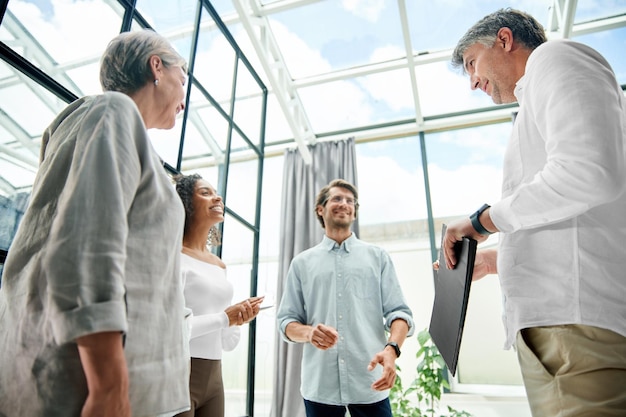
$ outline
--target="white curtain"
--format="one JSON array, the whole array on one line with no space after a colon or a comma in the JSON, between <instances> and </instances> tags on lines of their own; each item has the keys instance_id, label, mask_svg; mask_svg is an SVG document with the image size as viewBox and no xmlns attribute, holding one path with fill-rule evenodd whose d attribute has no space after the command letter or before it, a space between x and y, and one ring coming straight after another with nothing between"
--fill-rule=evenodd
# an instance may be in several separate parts
<instances>
[{"instance_id":1,"label":"white curtain","mask_svg":"<svg viewBox=\"0 0 626 417\"><path fill-rule=\"evenodd\" d=\"M319 243L323 236L324 230L319 223L314 212L317 193L332 180L341 178L357 186L356 151L353 137L343 141L321 142L308 147L312 155L312 163L307 166L297 150L288 150L285 154L280 237L279 265L277 291L277 303L280 303L286 277L290 263L295 255ZM283 341L277 331L276 336L274 386L271 417L298 417L305 416L303 400L300 393L300 371L302 352L302 344L289 344ZM358 237L358 224L355 220L352 230Z\"/></svg>"}]
</instances>

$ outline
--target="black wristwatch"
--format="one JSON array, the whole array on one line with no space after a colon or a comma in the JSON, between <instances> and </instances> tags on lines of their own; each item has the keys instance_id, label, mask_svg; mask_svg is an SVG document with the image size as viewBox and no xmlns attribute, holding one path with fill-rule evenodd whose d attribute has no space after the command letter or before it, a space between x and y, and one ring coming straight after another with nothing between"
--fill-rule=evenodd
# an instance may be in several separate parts
<instances>
[{"instance_id":1,"label":"black wristwatch","mask_svg":"<svg viewBox=\"0 0 626 417\"><path fill-rule=\"evenodd\" d=\"M401 354L401 351L397 343L392 341L390 341L385 345L385 349L388 346L390 346L394 348L396 355L397 358L399 358Z\"/></svg>"},{"instance_id":2,"label":"black wristwatch","mask_svg":"<svg viewBox=\"0 0 626 417\"><path fill-rule=\"evenodd\" d=\"M485 204L479 208L476 212L470 215L471 224L478 233L482 235L490 235L494 233L489 231L479 222L479 217L486 209L490 208L490 205Z\"/></svg>"}]
</instances>

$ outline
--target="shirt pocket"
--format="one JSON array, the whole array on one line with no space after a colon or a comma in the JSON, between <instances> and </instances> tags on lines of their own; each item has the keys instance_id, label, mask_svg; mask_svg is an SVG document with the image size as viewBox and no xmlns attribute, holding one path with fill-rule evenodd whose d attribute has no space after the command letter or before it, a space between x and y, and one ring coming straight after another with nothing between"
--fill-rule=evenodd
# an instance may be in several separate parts
<instances>
[{"instance_id":1,"label":"shirt pocket","mask_svg":"<svg viewBox=\"0 0 626 417\"><path fill-rule=\"evenodd\" d=\"M346 295L354 297L358 299L370 299L379 296L380 271L378 274L370 268L363 266L351 269L346 275Z\"/></svg>"}]
</instances>

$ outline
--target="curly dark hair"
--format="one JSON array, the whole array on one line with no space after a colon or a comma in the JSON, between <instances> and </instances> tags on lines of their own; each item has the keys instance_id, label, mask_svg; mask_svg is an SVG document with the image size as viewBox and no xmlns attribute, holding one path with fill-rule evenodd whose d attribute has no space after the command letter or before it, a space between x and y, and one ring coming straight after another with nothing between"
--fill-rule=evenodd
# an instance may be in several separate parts
<instances>
[{"instance_id":1,"label":"curly dark hair","mask_svg":"<svg viewBox=\"0 0 626 417\"><path fill-rule=\"evenodd\" d=\"M203 179L199 174L182 175L182 174L174 177L177 192L183 204L185 211L184 234L187 234L190 227L191 221L195 211L193 204L193 197L198 180ZM213 246L219 246L221 243L221 235L218 228L215 224L210 230L207 239L207 244Z\"/></svg>"}]
</instances>

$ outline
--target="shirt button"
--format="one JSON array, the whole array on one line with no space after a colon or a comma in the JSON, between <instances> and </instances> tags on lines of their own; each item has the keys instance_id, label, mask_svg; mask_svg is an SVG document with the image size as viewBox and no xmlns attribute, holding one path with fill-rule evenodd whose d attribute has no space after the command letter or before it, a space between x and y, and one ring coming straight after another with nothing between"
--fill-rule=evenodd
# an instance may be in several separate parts
<instances>
[{"instance_id":1,"label":"shirt button","mask_svg":"<svg viewBox=\"0 0 626 417\"><path fill-rule=\"evenodd\" d=\"M342 296L341 293L338 293L338 297L341 297Z\"/></svg>"},{"instance_id":2,"label":"shirt button","mask_svg":"<svg viewBox=\"0 0 626 417\"><path fill-rule=\"evenodd\" d=\"M339 315L339 319L341 320L342 319L342 315Z\"/></svg>"}]
</instances>

